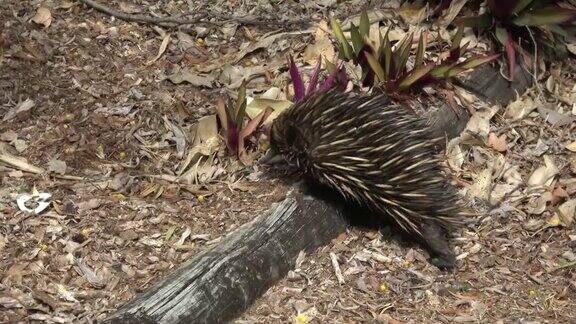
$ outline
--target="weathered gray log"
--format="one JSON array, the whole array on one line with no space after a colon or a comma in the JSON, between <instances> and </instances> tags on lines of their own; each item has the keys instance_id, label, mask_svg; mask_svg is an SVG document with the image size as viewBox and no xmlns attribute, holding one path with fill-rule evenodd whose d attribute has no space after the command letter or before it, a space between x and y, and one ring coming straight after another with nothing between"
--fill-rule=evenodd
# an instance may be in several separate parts
<instances>
[{"instance_id":1,"label":"weathered gray log","mask_svg":"<svg viewBox=\"0 0 576 324\"><path fill-rule=\"evenodd\" d=\"M502 76L499 66L502 64L492 65L483 65L479 67L472 73L468 76L458 80L459 85L468 90L487 102L505 105L514 100L517 94L521 94L533 85L534 79L529 70L524 64L518 62L515 69L515 74L512 83Z\"/></svg>"},{"instance_id":2,"label":"weathered gray log","mask_svg":"<svg viewBox=\"0 0 576 324\"><path fill-rule=\"evenodd\" d=\"M336 203L305 195L296 191L283 201L224 239L215 246L202 253L131 301L104 322L109 323L218 323L231 320L247 308L272 285L294 267L295 260L300 250L311 250L323 245L344 231L346 224L342 208ZM473 72L471 76L460 81L461 85L489 102L505 104L532 84L531 79L522 74L513 84L503 78L496 67L486 66ZM459 135L466 125L470 117L468 111L461 107L456 111L446 105L429 114L430 125L436 133L449 139ZM519 68L517 73L525 73L524 69Z\"/></svg>"},{"instance_id":3,"label":"weathered gray log","mask_svg":"<svg viewBox=\"0 0 576 324\"><path fill-rule=\"evenodd\" d=\"M324 245L344 231L347 224L343 216L342 208L317 198L313 198L298 192L294 192L276 206L221 240L218 244L197 256L178 270L118 310L106 323L220 323L232 319L248 307L275 282L285 276L288 271L294 267L295 259L301 250L309 250Z\"/></svg>"}]
</instances>

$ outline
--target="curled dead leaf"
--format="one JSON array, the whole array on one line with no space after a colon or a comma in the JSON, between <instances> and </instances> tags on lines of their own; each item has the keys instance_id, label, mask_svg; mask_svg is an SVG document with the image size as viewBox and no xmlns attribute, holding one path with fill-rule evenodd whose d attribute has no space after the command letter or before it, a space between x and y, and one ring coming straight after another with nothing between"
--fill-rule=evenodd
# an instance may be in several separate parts
<instances>
[{"instance_id":1,"label":"curled dead leaf","mask_svg":"<svg viewBox=\"0 0 576 324\"><path fill-rule=\"evenodd\" d=\"M448 162L451 167L456 170L460 170L464 162L465 154L460 145L460 138L454 138L448 143L446 153Z\"/></svg>"},{"instance_id":2,"label":"curled dead leaf","mask_svg":"<svg viewBox=\"0 0 576 324\"><path fill-rule=\"evenodd\" d=\"M559 218L561 223L566 227L570 227L573 223L576 212L576 199L571 199L562 204L558 209L557 214Z\"/></svg>"},{"instance_id":3,"label":"curled dead leaf","mask_svg":"<svg viewBox=\"0 0 576 324\"><path fill-rule=\"evenodd\" d=\"M45 27L43 28L47 28L51 25L52 19L52 15L50 9L42 6L38 8L35 15L32 19L33 22L37 24L42 25Z\"/></svg>"},{"instance_id":4,"label":"curled dead leaf","mask_svg":"<svg viewBox=\"0 0 576 324\"><path fill-rule=\"evenodd\" d=\"M307 46L305 50L303 55L303 59L310 65L314 65L319 55L321 55L331 60L335 55L334 47L330 38L330 34L328 31L330 30L326 21L322 19L318 24L314 37L314 43Z\"/></svg>"},{"instance_id":5,"label":"curled dead leaf","mask_svg":"<svg viewBox=\"0 0 576 324\"><path fill-rule=\"evenodd\" d=\"M536 197L532 197L528 202L525 207L526 207L526 212L531 214L535 214L538 215L543 213L546 209L547 205L552 199L552 193L548 191L546 191L541 195Z\"/></svg>"},{"instance_id":6,"label":"curled dead leaf","mask_svg":"<svg viewBox=\"0 0 576 324\"><path fill-rule=\"evenodd\" d=\"M261 98L263 97L257 98L248 97L247 100L246 114L252 119L259 115L263 110L268 109L272 110L268 117L262 122L265 124L269 124L281 113L292 105L292 102L288 100L275 99Z\"/></svg>"},{"instance_id":7,"label":"curled dead leaf","mask_svg":"<svg viewBox=\"0 0 576 324\"><path fill-rule=\"evenodd\" d=\"M576 121L576 117L561 113L555 110L539 106L538 111L543 119L547 122L553 125L558 127L568 125Z\"/></svg>"},{"instance_id":8,"label":"curled dead leaf","mask_svg":"<svg viewBox=\"0 0 576 324\"><path fill-rule=\"evenodd\" d=\"M488 146L493 148L494 149L499 152L504 152L508 150L507 144L505 139L505 135L498 136L494 133L490 133L488 137Z\"/></svg>"},{"instance_id":9,"label":"curled dead leaf","mask_svg":"<svg viewBox=\"0 0 576 324\"><path fill-rule=\"evenodd\" d=\"M554 177L558 173L558 169L555 164L551 157L545 154L544 159L545 165L541 166L534 171L528 180L528 186L533 187L548 185L550 185Z\"/></svg>"},{"instance_id":10,"label":"curled dead leaf","mask_svg":"<svg viewBox=\"0 0 576 324\"><path fill-rule=\"evenodd\" d=\"M451 24L452 22L460 12L461 10L468 1L469 0L455 0L450 2L450 4L449 8L444 11L442 15L438 20L438 23L442 26L447 26Z\"/></svg>"},{"instance_id":11,"label":"curled dead leaf","mask_svg":"<svg viewBox=\"0 0 576 324\"><path fill-rule=\"evenodd\" d=\"M493 172L492 168L487 168L478 174L475 178L474 183L470 187L468 191L468 196L474 197L485 200L488 200L492 186L492 172Z\"/></svg>"},{"instance_id":12,"label":"curled dead leaf","mask_svg":"<svg viewBox=\"0 0 576 324\"><path fill-rule=\"evenodd\" d=\"M520 98L514 101L507 106L506 112L506 116L514 120L518 120L523 118L533 111L538 106L531 98L527 97L528 98Z\"/></svg>"},{"instance_id":13,"label":"curled dead leaf","mask_svg":"<svg viewBox=\"0 0 576 324\"><path fill-rule=\"evenodd\" d=\"M572 152L576 152L576 141L575 141L571 143L566 145L566 149L567 149Z\"/></svg>"},{"instance_id":14,"label":"curled dead leaf","mask_svg":"<svg viewBox=\"0 0 576 324\"><path fill-rule=\"evenodd\" d=\"M489 133L490 125L490 121L493 116L499 111L500 107L499 104L491 107L485 107L476 111L472 116L469 121L466 128L466 132L470 133L482 139L486 139Z\"/></svg>"},{"instance_id":15,"label":"curled dead leaf","mask_svg":"<svg viewBox=\"0 0 576 324\"><path fill-rule=\"evenodd\" d=\"M190 70L182 70L169 76L168 79L175 84L179 84L183 82L187 82L195 86L211 88L214 81L214 77L210 75L200 75Z\"/></svg>"}]
</instances>

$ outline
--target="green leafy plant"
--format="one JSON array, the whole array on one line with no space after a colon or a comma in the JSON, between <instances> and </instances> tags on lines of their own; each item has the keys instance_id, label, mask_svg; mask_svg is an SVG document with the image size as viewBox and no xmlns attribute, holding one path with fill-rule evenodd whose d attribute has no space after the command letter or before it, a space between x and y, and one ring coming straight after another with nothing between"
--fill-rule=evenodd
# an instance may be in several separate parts
<instances>
[{"instance_id":1,"label":"green leafy plant","mask_svg":"<svg viewBox=\"0 0 576 324\"><path fill-rule=\"evenodd\" d=\"M352 22L350 28L350 36L351 42L349 42L345 36L341 26L335 18L331 18L331 27L339 47L339 58L345 60L353 60L357 62L360 57L362 52L368 50L369 45L365 41L369 35L370 22L366 11L363 11L360 19L359 26L355 26Z\"/></svg>"},{"instance_id":2,"label":"green leafy plant","mask_svg":"<svg viewBox=\"0 0 576 324\"><path fill-rule=\"evenodd\" d=\"M255 117L245 123L247 102L246 97L246 86L244 82L238 90L238 96L235 102L229 97L225 99L220 99L216 107L219 120L224 133L224 138L229 151L241 159L245 156L246 152L245 139L254 134L257 130L273 111L270 109L265 109Z\"/></svg>"},{"instance_id":3,"label":"green leafy plant","mask_svg":"<svg viewBox=\"0 0 576 324\"><path fill-rule=\"evenodd\" d=\"M521 49L518 45L535 45L530 41L534 38L541 47L552 48L560 42L564 41L566 36L575 34L575 27L573 23L576 18L576 8L567 1L539 0L509 0L505 1L487 0L487 11L479 16L461 18L455 22L460 26L477 28L490 32L495 42L501 45L506 53L509 77L514 78L516 63L516 52Z\"/></svg>"},{"instance_id":4,"label":"green leafy plant","mask_svg":"<svg viewBox=\"0 0 576 324\"><path fill-rule=\"evenodd\" d=\"M453 41L453 45L447 58L436 62L425 62L425 34L421 34L419 39L413 66L410 70L407 65L410 56L413 37L413 33L406 36L393 51L387 33L381 41L381 45L376 55L369 52L365 52L368 63L376 78L374 83L391 95L402 98L407 93L421 90L423 86L449 79L461 73L496 59L499 54L472 57L461 62L459 60L467 45L460 47L460 43L462 36L462 30L459 30Z\"/></svg>"},{"instance_id":5,"label":"green leafy plant","mask_svg":"<svg viewBox=\"0 0 576 324\"><path fill-rule=\"evenodd\" d=\"M362 69L363 86L380 88L398 99L408 98L408 93L420 91L424 86L449 79L463 72L496 59L499 54L472 57L461 62L461 58L468 45L460 46L464 29L458 30L453 40L453 45L447 58L436 62L430 62L425 60L426 42L425 34L421 33L416 52L414 56L412 67L407 66L411 55L414 36L410 34L393 46L389 38L389 30L384 36L380 35L380 44L377 49L368 42L369 24L367 13L363 12L358 27L351 23L350 28L350 42L345 36L339 23L335 20L331 21L332 29L338 44L340 58L357 63Z\"/></svg>"}]
</instances>

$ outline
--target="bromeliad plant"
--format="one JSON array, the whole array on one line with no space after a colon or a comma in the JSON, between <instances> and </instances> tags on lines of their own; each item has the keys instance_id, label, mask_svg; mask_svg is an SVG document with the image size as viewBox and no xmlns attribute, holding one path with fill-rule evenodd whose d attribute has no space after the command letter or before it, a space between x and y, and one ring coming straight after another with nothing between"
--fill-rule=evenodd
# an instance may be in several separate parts
<instances>
[{"instance_id":1,"label":"bromeliad plant","mask_svg":"<svg viewBox=\"0 0 576 324\"><path fill-rule=\"evenodd\" d=\"M544 0L487 0L487 11L479 16L462 18L456 21L459 26L478 28L482 30L489 31L496 43L501 45L506 53L509 77L513 77L515 72L517 51L522 49L517 45L533 46L532 37L537 43L540 48L555 48L557 44L565 42L565 37L570 35L574 36L576 27L573 23L576 19L576 8L572 1L566 1Z\"/></svg>"},{"instance_id":2,"label":"bromeliad plant","mask_svg":"<svg viewBox=\"0 0 576 324\"><path fill-rule=\"evenodd\" d=\"M368 75L374 74L376 78L374 85L384 90L389 94L400 99L406 98L408 93L421 91L424 86L447 80L459 74L496 59L500 54L473 57L460 62L459 61L468 44L460 46L463 32L461 28L454 38L452 47L447 58L434 62L425 62L425 54L426 42L424 33L421 32L413 66L410 70L407 65L411 50L413 34L407 35L393 51L388 36L388 31L381 42L381 46L375 54L364 52L370 69Z\"/></svg>"},{"instance_id":3,"label":"bromeliad plant","mask_svg":"<svg viewBox=\"0 0 576 324\"><path fill-rule=\"evenodd\" d=\"M247 150L245 144L245 139L254 134L257 130L273 111L269 108L264 110L252 119L245 123L247 101L246 96L246 85L244 82L238 90L238 97L234 103L229 96L226 100L220 99L217 105L217 114L221 124L224 134L225 141L228 149L231 153L242 160L245 156Z\"/></svg>"},{"instance_id":4,"label":"bromeliad plant","mask_svg":"<svg viewBox=\"0 0 576 324\"><path fill-rule=\"evenodd\" d=\"M447 80L463 72L496 59L499 55L476 56L460 62L468 44L460 46L463 33L463 28L458 30L453 40L449 55L445 59L434 62L426 62L425 57L426 41L425 34L421 33L412 65L409 69L408 63L411 55L414 37L411 33L395 45L394 49L389 38L389 29L383 38L380 34L380 45L376 49L368 42L369 24L368 15L364 12L361 17L359 27L351 23L350 32L351 43L346 38L339 23L335 19L331 22L333 31L338 44L340 58L353 62L362 68L363 85L380 89L396 99L407 99L410 93L421 91L424 86Z\"/></svg>"},{"instance_id":5,"label":"bromeliad plant","mask_svg":"<svg viewBox=\"0 0 576 324\"><path fill-rule=\"evenodd\" d=\"M341 66L337 66L327 61L326 62L327 69L330 73L321 83L319 80L322 60L320 55L319 57L306 87L302 78L302 74L295 63L292 56L289 56L288 60L289 72L294 90L293 102L297 103L301 102L307 98L312 94L318 92L325 92L336 86L341 89L345 88L348 82L348 78L345 71Z\"/></svg>"}]
</instances>

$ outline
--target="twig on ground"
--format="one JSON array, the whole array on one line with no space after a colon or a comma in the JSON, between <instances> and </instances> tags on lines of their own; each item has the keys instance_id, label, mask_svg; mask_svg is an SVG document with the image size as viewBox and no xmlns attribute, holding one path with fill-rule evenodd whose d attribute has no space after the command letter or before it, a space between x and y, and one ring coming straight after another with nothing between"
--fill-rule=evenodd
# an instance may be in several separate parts
<instances>
[{"instance_id":1,"label":"twig on ground","mask_svg":"<svg viewBox=\"0 0 576 324\"><path fill-rule=\"evenodd\" d=\"M337 258L337 256L333 253L332 252L328 255L330 255L331 262L333 266L337 279L340 284L344 284L345 282L344 278L341 271Z\"/></svg>"},{"instance_id":2,"label":"twig on ground","mask_svg":"<svg viewBox=\"0 0 576 324\"><path fill-rule=\"evenodd\" d=\"M164 27L177 27L183 25L187 25L199 23L215 24L216 25L230 22L234 22L245 25L283 25L309 25L311 21L309 18L305 18L289 20L278 20L264 19L260 17L255 17L249 16L243 17L223 16L217 17L221 20L211 21L207 13L200 14L192 18L184 18L172 16L166 17L155 17L144 15L134 15L111 8L94 0L77 0L80 2L91 8L119 19L126 21L152 24Z\"/></svg>"}]
</instances>

